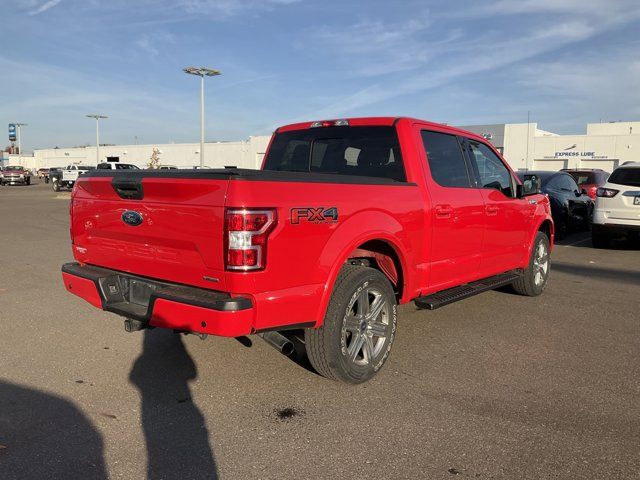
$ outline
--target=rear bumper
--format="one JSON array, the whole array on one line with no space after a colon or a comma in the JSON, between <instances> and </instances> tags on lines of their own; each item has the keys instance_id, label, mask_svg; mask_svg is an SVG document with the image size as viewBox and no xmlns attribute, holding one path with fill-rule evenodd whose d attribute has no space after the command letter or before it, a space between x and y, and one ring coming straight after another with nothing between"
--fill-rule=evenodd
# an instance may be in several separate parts
<instances>
[{"instance_id":1,"label":"rear bumper","mask_svg":"<svg viewBox=\"0 0 640 480\"><path fill-rule=\"evenodd\" d=\"M636 224L635 225L625 224L614 224L612 223L598 224L593 223L592 226L592 231L594 234L605 235L624 235L631 232L640 232L640 225Z\"/></svg>"},{"instance_id":2,"label":"rear bumper","mask_svg":"<svg viewBox=\"0 0 640 480\"><path fill-rule=\"evenodd\" d=\"M250 334L254 323L255 309L251 299L246 297L232 297L227 293L168 283L128 274L124 272L72 262L62 265L62 274L65 287L68 291L84 299L95 307L143 322L145 325L185 331L232 337Z\"/></svg>"}]
</instances>

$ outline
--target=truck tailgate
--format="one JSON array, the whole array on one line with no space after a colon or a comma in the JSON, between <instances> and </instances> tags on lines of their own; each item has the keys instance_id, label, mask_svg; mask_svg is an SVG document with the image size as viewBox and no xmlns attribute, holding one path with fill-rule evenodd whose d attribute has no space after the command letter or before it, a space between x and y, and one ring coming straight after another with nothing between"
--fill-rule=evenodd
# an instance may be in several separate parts
<instances>
[{"instance_id":1,"label":"truck tailgate","mask_svg":"<svg viewBox=\"0 0 640 480\"><path fill-rule=\"evenodd\" d=\"M229 178L222 175L205 178L165 178L140 172L137 176L119 176L116 171L112 175L80 177L72 199L71 216L74 256L80 262L171 282L186 284L217 290L224 290L223 226L225 197Z\"/></svg>"}]
</instances>

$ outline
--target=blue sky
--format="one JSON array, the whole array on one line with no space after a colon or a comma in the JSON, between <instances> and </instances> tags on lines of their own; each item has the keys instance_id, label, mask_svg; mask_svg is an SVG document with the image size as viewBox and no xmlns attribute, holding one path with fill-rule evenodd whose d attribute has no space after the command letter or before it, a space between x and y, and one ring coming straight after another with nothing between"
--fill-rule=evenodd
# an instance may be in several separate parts
<instances>
[{"instance_id":1,"label":"blue sky","mask_svg":"<svg viewBox=\"0 0 640 480\"><path fill-rule=\"evenodd\" d=\"M582 133L587 122L640 119L640 2L636 0L489 0L479 1L219 0L0 0L2 47L0 51L0 118L6 141L6 124L12 120L30 124L23 131L24 149L94 143L94 124L83 115L95 112L111 117L101 124L101 143L133 143L134 135L143 143L199 141L199 80L181 72L183 67L204 65L220 69L224 75L207 80L207 141L234 140L271 132L277 125L302 120L371 115L405 115L454 124L526 122L528 109L539 127L561 133Z\"/></svg>"}]
</instances>

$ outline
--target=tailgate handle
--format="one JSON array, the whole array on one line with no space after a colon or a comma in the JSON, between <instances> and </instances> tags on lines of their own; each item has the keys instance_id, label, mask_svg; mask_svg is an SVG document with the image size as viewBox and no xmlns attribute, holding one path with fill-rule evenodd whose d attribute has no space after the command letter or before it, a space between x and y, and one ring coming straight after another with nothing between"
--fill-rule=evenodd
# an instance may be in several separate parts
<instances>
[{"instance_id":1,"label":"tailgate handle","mask_svg":"<svg viewBox=\"0 0 640 480\"><path fill-rule=\"evenodd\" d=\"M143 192L142 181L117 179L113 178L112 185L114 189L119 196L124 199L134 199L139 200L143 199L144 194Z\"/></svg>"}]
</instances>

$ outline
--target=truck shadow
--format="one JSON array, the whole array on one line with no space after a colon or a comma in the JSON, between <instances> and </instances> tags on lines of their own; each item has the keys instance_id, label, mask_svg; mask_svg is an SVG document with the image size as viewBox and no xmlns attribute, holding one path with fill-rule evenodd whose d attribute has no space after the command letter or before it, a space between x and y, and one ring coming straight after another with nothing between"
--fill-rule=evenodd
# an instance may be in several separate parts
<instances>
[{"instance_id":1,"label":"truck shadow","mask_svg":"<svg viewBox=\"0 0 640 480\"><path fill-rule=\"evenodd\" d=\"M0 380L0 476L3 480L22 479L64 478L103 479L108 478L103 457L103 438L81 411L69 401L53 395Z\"/></svg>"},{"instance_id":2,"label":"truck shadow","mask_svg":"<svg viewBox=\"0 0 640 480\"><path fill-rule=\"evenodd\" d=\"M590 232L572 232L564 238L555 242L559 246L564 246L582 248L594 248L592 244ZM640 238L626 238L623 236L612 238L608 247L599 249L597 250L640 250Z\"/></svg>"},{"instance_id":3,"label":"truck shadow","mask_svg":"<svg viewBox=\"0 0 640 480\"><path fill-rule=\"evenodd\" d=\"M141 397L141 415L147 451L147 478L152 479L218 479L217 470L204 417L193 401L188 383L197 378L197 367L183 345L181 336L165 330L146 330L144 334L143 351L132 367L129 377L131 383L139 389Z\"/></svg>"},{"instance_id":4,"label":"truck shadow","mask_svg":"<svg viewBox=\"0 0 640 480\"><path fill-rule=\"evenodd\" d=\"M632 285L640 285L640 273L631 270L627 270L589 266L585 266L561 262L552 262L552 269L556 271L583 278L592 278L619 283L626 283Z\"/></svg>"}]
</instances>

